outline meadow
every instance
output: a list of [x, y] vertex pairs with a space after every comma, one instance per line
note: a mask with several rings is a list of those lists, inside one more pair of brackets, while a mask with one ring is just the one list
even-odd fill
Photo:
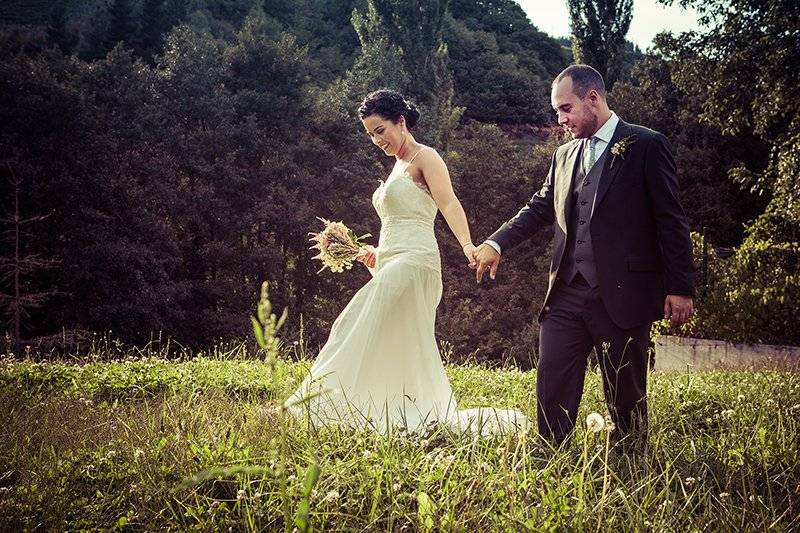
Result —
[[[275, 407], [294, 389], [308, 367], [308, 362], [251, 360], [244, 349], [169, 361], [156, 353], [102, 360], [102, 354], [71, 363], [0, 359], [0, 531], [140, 531], [163, 530], [198, 531], [521, 531], [593, 530], [598, 531], [788, 531], [800, 528], [800, 374], [789, 369], [723, 369], [699, 373], [650, 374], [651, 433], [647, 453], [631, 458], [608, 450], [606, 431], [588, 432], [585, 421], [589, 412], [605, 413], [599, 375], [590, 371], [575, 439], [554, 450], [532, 433], [475, 439], [435, 427], [425, 436], [397, 433], [386, 436], [337, 428], [309, 428]], [[535, 413], [535, 373], [466, 363], [446, 367], [461, 407], [488, 405], [519, 407], [532, 417]]]

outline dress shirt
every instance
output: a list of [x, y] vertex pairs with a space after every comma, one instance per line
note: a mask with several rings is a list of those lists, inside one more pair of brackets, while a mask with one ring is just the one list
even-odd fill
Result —
[[[599, 160], [605, 150], [608, 146], [612, 138], [620, 119], [612, 110], [611, 116], [592, 136], [596, 138], [595, 145], [595, 161]], [[491, 239], [484, 242], [494, 248], [498, 253], [502, 253], [499, 244]], [[588, 166], [589, 158], [588, 150], [584, 150], [583, 156], [587, 174], [591, 170]], [[594, 203], [592, 209], [592, 214], [594, 209]]]

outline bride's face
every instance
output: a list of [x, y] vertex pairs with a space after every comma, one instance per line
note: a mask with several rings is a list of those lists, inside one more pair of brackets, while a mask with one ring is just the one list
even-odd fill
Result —
[[390, 119], [386, 119], [376, 114], [363, 118], [362, 123], [373, 144], [382, 149], [387, 156], [395, 156], [406, 140], [405, 119], [401, 116], [397, 123], [394, 122]]

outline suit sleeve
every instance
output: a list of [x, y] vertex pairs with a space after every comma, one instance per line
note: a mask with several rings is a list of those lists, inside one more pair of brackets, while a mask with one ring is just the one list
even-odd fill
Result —
[[659, 133], [649, 143], [645, 159], [645, 180], [647, 189], [653, 208], [656, 227], [664, 265], [665, 294], [695, 296], [694, 280], [695, 273], [688, 221], [679, 199], [676, 165], [666, 137]]
[[505, 251], [534, 235], [541, 227], [553, 224], [555, 217], [553, 191], [557, 151], [552, 157], [550, 169], [547, 177], [540, 190], [535, 193], [530, 200], [514, 217], [509, 220], [487, 239], [494, 241]]

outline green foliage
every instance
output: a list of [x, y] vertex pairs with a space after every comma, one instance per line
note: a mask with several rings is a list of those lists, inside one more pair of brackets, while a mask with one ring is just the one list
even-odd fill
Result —
[[[437, 314], [436, 335], [453, 343], [456, 353], [466, 354], [478, 361], [507, 359], [529, 369], [538, 346], [538, 328], [535, 320], [546, 293], [549, 271], [551, 230], [545, 227], [533, 238], [505, 254], [495, 281], [485, 280], [480, 286], [475, 283], [474, 272], [467, 270], [462, 253], [446, 227], [438, 228], [437, 236], [442, 250], [444, 295]], [[455, 190], [466, 211], [474, 241], [481, 242], [513, 215], [541, 186], [547, 174], [552, 154], [562, 139], [554, 135], [530, 150], [515, 145], [497, 126], [476, 125], [464, 128], [454, 140], [448, 162]], [[485, 153], [493, 153], [493, 158], [486, 158]]]
[[480, 3], [469, 0], [451, 0], [449, 14], [445, 16], [444, 38], [448, 45], [455, 89], [455, 102], [465, 108], [465, 117], [492, 123], [522, 122], [544, 124], [550, 121], [549, 90], [551, 79], [570, 63], [571, 55], [556, 41], [536, 29], [516, 2], [509, 0]]
[[477, 2], [473, 0], [450, 0], [450, 12], [455, 19], [463, 23], [470, 30], [494, 35], [498, 44], [499, 52], [503, 54], [514, 54], [522, 68], [526, 69], [532, 73], [546, 78], [548, 82], [571, 62], [572, 56], [568, 49], [555, 39], [540, 31], [534, 25], [536, 21], [531, 22], [519, 4], [513, 0], [494, 0], [490, 2]]
[[[525, 122], [542, 124], [551, 118], [547, 110], [547, 88], [549, 84], [548, 75], [540, 65], [535, 72], [521, 65], [518, 55], [511, 52], [502, 53], [495, 35], [489, 32], [470, 30], [463, 21], [449, 17], [446, 21], [446, 36], [452, 61], [454, 82], [457, 89], [457, 100], [465, 109], [465, 116], [484, 122]], [[489, 86], [494, 87], [490, 92], [484, 89]]]
[[133, 12], [133, 7], [130, 0], [112, 0], [109, 4], [109, 25], [106, 31], [103, 44], [105, 51], [111, 50], [119, 43], [124, 41], [130, 43], [137, 31], [136, 23]]
[[712, 315], [734, 319], [736, 327], [720, 327], [719, 334], [729, 339], [778, 343], [798, 343], [797, 334], [791, 326], [798, 316], [797, 281], [800, 277], [800, 264], [797, 260], [800, 237], [797, 230], [800, 217], [797, 171], [800, 151], [800, 90], [796, 82], [796, 66], [800, 60], [796, 3], [784, 1], [762, 2], [739, 0], [732, 3], [684, 1], [700, 12], [707, 31], [684, 34], [679, 37], [664, 35], [658, 44], [674, 63], [673, 78], [680, 89], [702, 101], [700, 120], [718, 127], [725, 135], [747, 136], [753, 135], [766, 145], [767, 156], [756, 164], [745, 159], [729, 172], [734, 180], [769, 199], [767, 207], [748, 227], [745, 239], [730, 262], [721, 269], [718, 293], [711, 297]]
[[362, 45], [362, 53], [346, 79], [346, 86], [352, 96], [348, 100], [354, 104], [369, 92], [384, 87], [392, 88], [405, 94], [417, 104], [425, 118], [418, 131], [421, 139], [445, 151], [452, 131], [458, 122], [463, 110], [453, 105], [453, 84], [450, 70], [447, 46], [442, 39], [442, 27], [447, 1], [435, 0], [423, 0], [412, 2], [397, 0], [368, 0], [365, 15], [354, 10], [353, 23]]
[[673, 82], [673, 70], [680, 67], [665, 56], [661, 48], [655, 48], [637, 62], [632, 70], [630, 82], [620, 81], [609, 95], [609, 105], [626, 121], [645, 125], [668, 136], [676, 163], [680, 187], [680, 199], [692, 229], [700, 233], [705, 228], [707, 238], [717, 246], [733, 246], [741, 242], [743, 235], [742, 221], [755, 217], [763, 209], [765, 201], [744, 190], [730, 179], [729, 170], [744, 159], [755, 165], [764, 159], [765, 152], [760, 143], [749, 137], [727, 138], [713, 125], [700, 122], [698, 116], [702, 112], [703, 100], [696, 95], [684, 91]]
[[[797, 267], [800, 254], [800, 235], [796, 226], [786, 227], [786, 219], [768, 211], [747, 229], [747, 235], [732, 257], [725, 259], [710, 258], [709, 283], [701, 294], [697, 316], [684, 330], [684, 334], [707, 338], [721, 339], [734, 342], [762, 343], [795, 346], [800, 344], [800, 333], [795, 326], [800, 310], [800, 272]], [[787, 242], [776, 239], [776, 235], [793, 237]]]
[[603, 76], [607, 90], [612, 90], [622, 71], [626, 44], [625, 37], [629, 29], [632, 16], [633, 0], [568, 0], [573, 41], [573, 52], [576, 62], [592, 65]]
[[272, 307], [269, 298], [269, 283], [266, 281], [262, 283], [260, 297], [257, 306], [257, 311], [256, 316], [251, 316], [251, 322], [256, 340], [260, 349], [266, 353], [266, 357], [268, 361], [275, 361], [280, 350], [281, 345], [276, 335], [284, 324], [288, 315], [288, 308], [285, 308], [279, 319], [272, 311]]
[[[316, 275], [306, 235], [316, 228], [316, 216], [345, 221], [359, 234], [377, 232], [379, 222], [369, 199], [389, 163], [367, 140], [353, 111], [363, 95], [377, 87], [390, 86], [405, 91], [421, 105], [420, 139], [436, 147], [445, 158], [478, 242], [510, 217], [541, 184], [558, 139], [535, 133], [515, 144], [500, 130], [459, 118], [509, 124], [548, 122], [548, 80], [571, 60], [563, 44], [540, 33], [514, 1], [455, 0], [415, 2], [344, 0], [253, 1], [122, 0], [113, 4], [55, 2], [49, 38], [45, 26], [0, 34], [0, 150], [29, 186], [22, 198], [37, 213], [50, 214], [27, 240], [30, 251], [62, 259], [62, 267], [30, 276], [32, 292], [59, 291], [59, 296], [31, 314], [27, 328], [32, 337], [68, 330], [104, 331], [126, 343], [144, 343], [158, 330], [190, 351], [224, 339], [248, 338], [252, 325], [246, 322], [261, 279], [271, 279], [270, 296], [276, 306], [295, 309], [281, 331], [285, 343], [322, 344], [337, 313], [370, 275], [359, 267], [346, 276]], [[758, 216], [768, 202], [789, 224], [773, 219], [753, 236], [791, 227], [794, 200], [791, 178], [797, 155], [795, 141], [777, 114], [761, 113], [757, 136], [721, 137], [714, 126], [694, 120], [706, 111], [706, 94], [685, 87], [682, 68], [697, 59], [665, 45], [612, 94], [622, 117], [665, 131], [677, 151], [685, 204], [695, 229], [706, 226], [712, 243], [735, 247], [742, 240], [741, 222]], [[436, 326], [461, 357], [531, 364], [538, 334], [534, 318], [546, 288], [549, 232], [545, 231], [504, 260], [498, 280], [476, 287], [450, 234], [441, 221], [436, 224], [443, 258], [445, 290]], [[755, 88], [740, 87], [736, 98], [766, 89], [776, 103], [787, 86], [792, 54], [781, 37], [775, 92], [765, 85], [768, 65]], [[737, 190], [723, 175], [741, 162], [752, 171], [735, 174], [764, 190], [761, 201]], [[790, 298], [794, 262], [754, 259], [766, 249], [759, 245], [748, 262], [789, 269], [785, 287], [774, 298]], [[22, 14], [42, 23], [50, 17], [49, 7], [30, 1]], [[770, 241], [790, 251], [796, 239], [785, 236]], [[111, 38], [116, 24], [132, 36]], [[747, 38], [732, 44], [744, 49]]]
[[[573, 442], [553, 451], [534, 435], [468, 439], [437, 429], [426, 435], [393, 434], [389, 436], [332, 427], [309, 430], [302, 421], [292, 421], [281, 430], [276, 410], [265, 407], [264, 397], [227, 394], [228, 387], [267, 374], [263, 361], [205, 361], [132, 361], [86, 365], [46, 365], [29, 362], [0, 362], [0, 428], [0, 484], [4, 496], [0, 506], [0, 530], [25, 530], [37, 526], [111, 530], [129, 528], [188, 530], [274, 530], [312, 527], [318, 530], [502, 530], [512, 523], [520, 529], [616, 530], [794, 529], [799, 511], [794, 493], [800, 477], [799, 450], [800, 383], [796, 372], [769, 370], [717, 371], [693, 374], [653, 374], [650, 381], [651, 438], [648, 452], [635, 460], [605, 454], [605, 433], [591, 434], [580, 424]], [[480, 405], [514, 406], [535, 413], [535, 374], [470, 365], [446, 367], [461, 409]], [[145, 363], [154, 379], [164, 373], [180, 376], [174, 388], [149, 396], [136, 396], [134, 382], [113, 403], [100, 394], [76, 396], [68, 379], [47, 388], [34, 386], [58, 372], [72, 377], [81, 391], [99, 391], [110, 374], [139, 372]], [[580, 421], [591, 411], [605, 412], [600, 376], [589, 372]], [[308, 366], [283, 363], [276, 399], [289, 393], [303, 377]], [[291, 513], [287, 524], [282, 508], [282, 478], [286, 481]], [[283, 430], [287, 441], [284, 479], [278, 449]]]

